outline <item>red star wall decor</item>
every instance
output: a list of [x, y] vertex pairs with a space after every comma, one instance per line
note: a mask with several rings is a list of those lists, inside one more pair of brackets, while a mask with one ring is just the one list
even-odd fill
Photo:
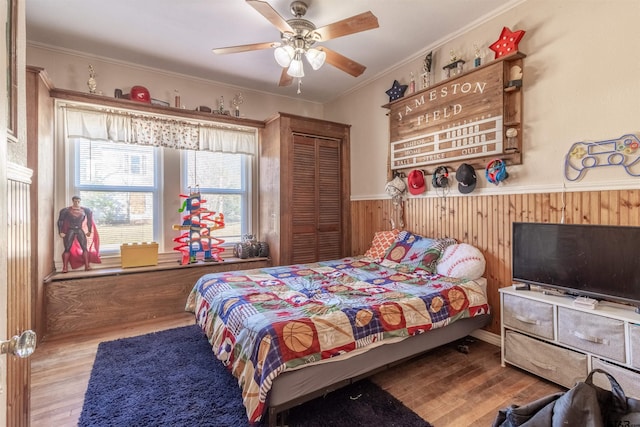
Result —
[[520, 30], [513, 32], [507, 27], [503, 27], [503, 29], [498, 40], [488, 47], [495, 52], [495, 59], [497, 59], [510, 54], [518, 51], [518, 44], [525, 34], [525, 30]]

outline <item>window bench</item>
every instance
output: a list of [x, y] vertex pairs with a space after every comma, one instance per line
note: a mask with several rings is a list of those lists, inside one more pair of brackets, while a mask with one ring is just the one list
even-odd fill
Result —
[[38, 331], [39, 339], [44, 340], [105, 327], [158, 318], [184, 312], [186, 300], [197, 279], [204, 274], [209, 273], [269, 267], [271, 261], [266, 258], [257, 258], [243, 259], [231, 258], [219, 263], [199, 263], [184, 265], [173, 263], [160, 264], [152, 267], [123, 268], [109, 268], [54, 274], [45, 283], [44, 307], [45, 322], [44, 331]]

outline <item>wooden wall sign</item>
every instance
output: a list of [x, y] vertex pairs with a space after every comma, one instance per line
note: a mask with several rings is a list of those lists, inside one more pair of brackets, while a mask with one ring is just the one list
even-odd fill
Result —
[[522, 112], [521, 74], [523, 54], [515, 53], [434, 85], [384, 106], [390, 109], [390, 165], [392, 170], [410, 169], [431, 165], [448, 165], [454, 167], [463, 162], [484, 168], [485, 160], [498, 157], [513, 164], [521, 164]]

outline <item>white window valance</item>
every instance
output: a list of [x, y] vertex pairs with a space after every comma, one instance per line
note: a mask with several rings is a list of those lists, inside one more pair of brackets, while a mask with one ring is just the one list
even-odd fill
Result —
[[69, 138], [82, 138], [93, 140], [110, 141], [171, 148], [178, 149], [201, 150], [230, 153], [257, 154], [257, 134], [255, 129], [229, 125], [178, 119], [166, 116], [150, 115], [128, 111], [85, 108], [73, 106], [66, 106], [62, 108], [64, 116], [65, 136]]

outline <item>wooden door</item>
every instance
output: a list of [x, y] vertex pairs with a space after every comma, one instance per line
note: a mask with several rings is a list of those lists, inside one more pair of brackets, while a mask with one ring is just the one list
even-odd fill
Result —
[[[6, 262], [7, 258], [6, 253], [7, 242], [6, 233], [2, 231], [0, 233], [0, 341], [7, 341], [7, 283], [6, 279], [7, 275]], [[0, 108], [0, 136], [2, 140], [0, 144], [0, 224], [6, 224], [6, 190], [7, 186], [6, 175], [6, 147], [7, 133], [5, 109]], [[6, 365], [7, 355], [0, 355], [0, 420], [6, 420], [6, 400], [7, 370]], [[4, 82], [6, 77], [5, 66], [0, 66], [0, 81]], [[6, 99], [3, 95], [0, 99]]]
[[340, 141], [316, 139], [317, 161], [317, 192], [318, 196], [317, 225], [318, 245], [317, 256], [318, 260], [329, 260], [338, 259], [344, 256], [344, 249], [342, 245], [342, 199], [341, 152]]
[[[0, 57], [0, 98], [1, 102], [0, 107], [0, 148], [0, 224], [7, 224], [7, 185], [6, 172], [7, 142], [9, 137], [8, 126], [7, 94], [7, 87], [6, 82], [8, 78], [7, 70], [10, 56], [6, 54], [6, 49], [3, 45], [3, 53]], [[7, 237], [4, 229], [0, 229], [0, 341], [7, 341], [7, 253]], [[4, 425], [7, 415], [7, 396], [6, 392], [7, 382], [7, 355], [0, 355], [0, 425]], [[8, 23], [8, 2], [4, 1], [0, 7], [0, 13], [4, 29]]]
[[[291, 264], [313, 262], [317, 261], [317, 208], [316, 181], [317, 177], [316, 166], [316, 148], [314, 138], [302, 135], [293, 135], [292, 161], [293, 167], [293, 176], [289, 178], [292, 186], [290, 212], [291, 210]], [[286, 205], [281, 208], [287, 210]]]
[[[0, 213], [0, 340], [5, 341], [33, 327], [31, 319], [31, 288], [29, 263], [30, 249], [30, 217], [29, 202], [31, 171], [10, 161], [7, 146], [25, 145], [24, 65], [26, 53], [23, 43], [17, 43], [17, 39], [25, 37], [24, 26], [24, 2], [20, 0], [6, 0], [1, 6], [0, 18], [8, 29], [10, 49], [0, 56], [0, 82], [10, 82], [10, 94], [5, 83], [1, 84], [0, 97], [2, 104], [0, 110]], [[0, 424], [15, 427], [29, 426], [30, 420], [30, 360], [4, 354], [0, 356]]]
[[[7, 268], [6, 280], [7, 296], [7, 337], [20, 336], [24, 331], [33, 329], [31, 311], [30, 230], [31, 226], [30, 217], [30, 195], [31, 171], [27, 168], [8, 163], [7, 172], [6, 188], [7, 242], [6, 264]], [[30, 419], [29, 405], [30, 401], [30, 359], [9, 355], [6, 360], [7, 372], [7, 425], [15, 427], [28, 426]]]
[[341, 236], [342, 211], [341, 206], [342, 201], [340, 141], [305, 135], [293, 134], [292, 160], [293, 168], [291, 199], [291, 232], [292, 263], [306, 263], [339, 258], [343, 252]]

